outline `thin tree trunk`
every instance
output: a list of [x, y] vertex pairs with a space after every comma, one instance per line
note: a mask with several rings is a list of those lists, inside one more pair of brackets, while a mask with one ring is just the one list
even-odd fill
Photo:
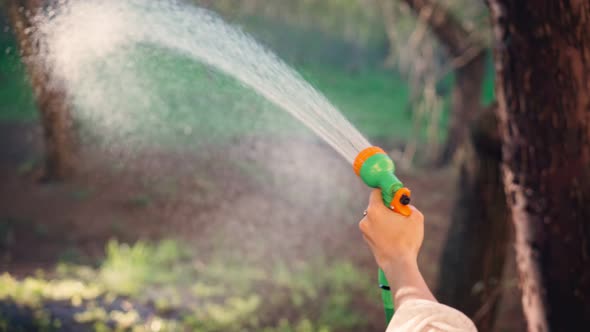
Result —
[[7, 0], [7, 6], [10, 20], [19, 45], [20, 52], [28, 73], [34, 92], [44, 134], [45, 152], [45, 160], [43, 180], [62, 180], [70, 176], [74, 169], [75, 150], [69, 106], [66, 100], [65, 92], [58, 82], [52, 79], [48, 70], [39, 56], [39, 43], [34, 40], [34, 28], [31, 23], [31, 13], [35, 13], [44, 3], [40, 0]]
[[480, 332], [492, 331], [497, 307], [501, 293], [502, 277], [509, 240], [509, 216], [507, 211], [501, 176], [501, 149], [499, 136], [497, 130], [497, 122], [493, 109], [489, 109], [477, 119], [471, 130], [471, 138], [466, 147], [458, 183], [458, 195], [452, 215], [452, 222], [443, 254], [441, 260], [437, 295], [439, 300], [456, 308], [473, 318]]
[[515, 226], [517, 263], [523, 295], [522, 302], [529, 331], [581, 331], [590, 329], [590, 77], [590, 5], [589, 1], [545, 0], [488, 0], [494, 25], [497, 80], [496, 88], [499, 105], [498, 111], [503, 145], [503, 168], [505, 189]]
[[378, 0], [377, 3], [382, 14], [385, 31], [389, 41], [389, 48], [388, 55], [384, 62], [384, 66], [387, 68], [391, 68], [395, 66], [396, 50], [397, 31], [397, 7], [396, 9], [397, 4], [393, 1], [389, 0]]
[[452, 97], [452, 108], [450, 116], [450, 123], [447, 140], [437, 162], [441, 166], [450, 163], [461, 149], [468, 136], [468, 125], [475, 118], [481, 109], [480, 98], [484, 75], [485, 61], [485, 48], [471, 38], [470, 34], [454, 16], [445, 7], [435, 0], [404, 0], [413, 11], [419, 16], [422, 11], [430, 14], [425, 16], [425, 23], [445, 48], [453, 59], [452, 63], [455, 69], [456, 81]]
[[468, 126], [478, 115], [482, 107], [481, 102], [481, 95], [483, 84], [485, 70], [486, 54], [481, 52], [455, 70], [455, 85], [452, 92], [452, 112], [450, 120], [447, 139], [444, 147], [438, 159], [438, 165], [441, 166], [448, 164], [452, 161], [468, 138]]

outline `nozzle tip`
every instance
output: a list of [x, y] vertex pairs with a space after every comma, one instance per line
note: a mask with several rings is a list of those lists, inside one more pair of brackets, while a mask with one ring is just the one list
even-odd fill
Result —
[[379, 153], [386, 154], [384, 150], [376, 146], [371, 146], [359, 152], [353, 163], [353, 168], [355, 172], [359, 177], [360, 175], [360, 171], [364, 162], [372, 156]]
[[411, 215], [412, 209], [408, 206], [410, 202], [411, 198], [411, 192], [408, 188], [404, 187], [396, 191], [391, 203], [393, 210], [405, 216]]
[[412, 199], [408, 196], [404, 194], [403, 194], [400, 199], [400, 203], [403, 205], [407, 205], [410, 204], [411, 200]]

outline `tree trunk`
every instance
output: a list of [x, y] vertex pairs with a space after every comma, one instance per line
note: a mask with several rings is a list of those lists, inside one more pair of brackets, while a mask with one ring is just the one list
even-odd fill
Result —
[[458, 195], [453, 212], [451, 225], [441, 260], [437, 295], [441, 302], [451, 305], [473, 318], [480, 332], [493, 330], [497, 306], [499, 302], [502, 289], [502, 276], [509, 240], [509, 216], [507, 211], [501, 176], [501, 149], [497, 126], [497, 121], [492, 109], [488, 109], [475, 122], [471, 130], [471, 140], [466, 146], [458, 182]]
[[384, 61], [383, 65], [387, 68], [394, 68], [397, 49], [396, 51], [397, 29], [398, 30], [396, 13], [397, 9], [395, 6], [397, 5], [394, 1], [388, 0], [378, 0], [377, 3], [382, 16], [386, 35], [389, 41], [389, 48], [387, 57]]
[[62, 180], [70, 176], [74, 169], [75, 150], [72, 129], [69, 106], [67, 102], [65, 92], [58, 82], [52, 79], [51, 75], [39, 55], [39, 42], [35, 41], [34, 32], [30, 15], [40, 9], [43, 4], [42, 0], [7, 0], [7, 6], [10, 20], [19, 45], [20, 52], [27, 69], [34, 92], [44, 134], [45, 152], [45, 160], [43, 180]]
[[489, 0], [494, 26], [496, 71], [497, 75], [496, 88], [499, 105], [498, 111], [503, 147], [503, 169], [505, 190], [515, 226], [517, 262], [521, 287], [523, 291], [522, 303], [529, 331], [581, 331], [590, 328], [590, 83], [590, 5], [589, 1], [547, 0]]
[[428, 15], [422, 15], [425, 19], [425, 23], [445, 48], [452, 58], [452, 62], [455, 69], [456, 81], [452, 97], [452, 108], [447, 140], [438, 159], [439, 166], [445, 165], [452, 161], [468, 137], [468, 124], [476, 117], [481, 108], [480, 100], [485, 68], [485, 48], [471, 38], [469, 33], [455, 17], [445, 7], [435, 0], [404, 0], [419, 18], [421, 12], [428, 12]]
[[439, 157], [438, 164], [442, 166], [450, 163], [467, 140], [468, 132], [468, 126], [478, 115], [479, 111], [482, 107], [481, 102], [481, 96], [485, 71], [485, 61], [486, 57], [484, 51], [480, 53], [455, 70], [455, 84], [452, 94], [452, 112], [449, 125], [447, 140], [443, 149]]
[[[495, 320], [495, 316], [501, 293], [502, 277], [509, 238], [509, 224], [500, 171], [501, 151], [496, 119], [491, 108], [482, 114], [481, 96], [485, 69], [486, 53], [483, 47], [471, 39], [468, 32], [453, 16], [448, 10], [434, 0], [404, 0], [408, 5], [421, 17], [444, 46], [453, 59], [456, 80], [452, 96], [452, 109], [447, 141], [438, 159], [439, 166], [446, 165], [458, 156], [461, 164], [458, 180], [458, 195], [446, 244], [441, 260], [437, 296], [444, 302], [458, 308], [473, 318], [480, 331], [492, 331]], [[428, 15], [419, 15], [424, 12]]]

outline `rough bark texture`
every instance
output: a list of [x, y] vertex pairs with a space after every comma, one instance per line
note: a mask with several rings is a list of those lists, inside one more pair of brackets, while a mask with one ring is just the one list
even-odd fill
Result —
[[523, 308], [530, 331], [586, 331], [590, 325], [590, 75], [590, 5], [589, 1], [543, 0], [489, 0], [494, 26], [497, 81], [498, 113], [503, 144], [503, 168], [505, 189], [515, 226], [517, 263], [523, 295]]
[[49, 72], [38, 55], [39, 42], [34, 40], [34, 30], [31, 23], [31, 14], [37, 11], [47, 1], [37, 0], [8, 0], [6, 4], [12, 26], [18, 42], [20, 51], [28, 73], [34, 92], [44, 133], [45, 153], [44, 180], [61, 180], [70, 176], [74, 168], [74, 144], [69, 106], [66, 100], [66, 94], [56, 81], [52, 80]]
[[[425, 18], [425, 22], [437, 38], [445, 47], [452, 58], [455, 67], [456, 81], [452, 96], [453, 104], [447, 141], [439, 157], [438, 164], [442, 165], [447, 164], [453, 159], [468, 136], [468, 126], [464, 125], [471, 122], [481, 109], [480, 99], [485, 67], [485, 48], [471, 38], [469, 33], [455, 17], [445, 7], [435, 0], [404, 0], [417, 15]], [[419, 15], [426, 11], [427, 15]]]
[[458, 196], [453, 210], [452, 221], [444, 251], [441, 260], [437, 296], [440, 301], [459, 309], [472, 318], [476, 324], [480, 332], [493, 330], [494, 320], [502, 289], [502, 274], [509, 242], [509, 215], [507, 211], [501, 174], [501, 148], [499, 135], [497, 129], [497, 121], [492, 109], [488, 109], [475, 122], [471, 130], [471, 139], [465, 150], [457, 188]]

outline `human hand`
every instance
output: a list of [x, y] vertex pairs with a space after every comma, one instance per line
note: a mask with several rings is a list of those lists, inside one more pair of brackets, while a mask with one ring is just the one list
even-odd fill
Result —
[[378, 264], [382, 269], [387, 271], [393, 265], [397, 265], [416, 264], [418, 254], [423, 241], [424, 233], [424, 215], [412, 205], [412, 214], [407, 217], [392, 211], [383, 204], [381, 190], [375, 189], [371, 194], [366, 216], [359, 222], [359, 227], [375, 258]]

